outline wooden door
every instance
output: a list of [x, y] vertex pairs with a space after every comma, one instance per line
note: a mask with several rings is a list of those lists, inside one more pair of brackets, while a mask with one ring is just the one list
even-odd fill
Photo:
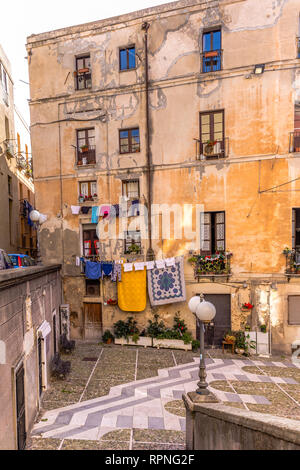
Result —
[[25, 407], [25, 401], [24, 378], [24, 366], [22, 365], [18, 370], [16, 374], [16, 400], [17, 422], [17, 440], [18, 450], [24, 450], [26, 443], [26, 430]]
[[103, 331], [102, 330], [103, 326], [102, 319], [102, 303], [84, 303], [84, 334], [86, 339], [96, 338], [102, 336]]
[[[220, 347], [224, 336], [231, 328], [231, 298], [230, 294], [205, 294], [204, 296], [205, 300], [212, 303], [216, 308], [216, 315], [213, 322], [205, 327], [205, 347]], [[200, 334], [199, 327], [197, 323], [196, 334], [198, 340], [199, 340]]]

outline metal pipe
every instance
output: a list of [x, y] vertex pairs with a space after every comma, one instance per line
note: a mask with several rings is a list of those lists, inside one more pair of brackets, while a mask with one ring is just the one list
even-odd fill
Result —
[[148, 240], [149, 246], [147, 252], [147, 259], [150, 260], [154, 259], [154, 253], [152, 247], [152, 212], [151, 208], [152, 204], [152, 167], [150, 143], [150, 126], [149, 103], [149, 85], [148, 62], [148, 31], [150, 24], [145, 21], [142, 25], [142, 29], [144, 32], [145, 62], [145, 91], [146, 113], [146, 153], [147, 167], [148, 205]]

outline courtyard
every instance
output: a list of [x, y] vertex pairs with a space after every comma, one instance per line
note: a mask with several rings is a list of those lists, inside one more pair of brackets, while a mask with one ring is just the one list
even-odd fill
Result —
[[[50, 388], [44, 393], [41, 411], [27, 444], [27, 449], [72, 450], [80, 449], [93, 450], [185, 450], [185, 410], [181, 398], [183, 393], [195, 390], [198, 377], [199, 353], [190, 351], [162, 350], [147, 348], [98, 344], [78, 341], [74, 352], [61, 358], [71, 361], [71, 372], [65, 380], [51, 379]], [[228, 406], [300, 420], [300, 369], [285, 356], [266, 358], [252, 356], [248, 358], [221, 352], [217, 350], [208, 350], [207, 355], [207, 379], [210, 389], [222, 403]]]

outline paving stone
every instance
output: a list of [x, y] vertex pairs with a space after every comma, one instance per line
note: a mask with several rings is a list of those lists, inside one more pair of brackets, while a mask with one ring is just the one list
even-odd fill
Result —
[[133, 424], [133, 416], [127, 416], [123, 415], [125, 416], [118, 416], [117, 421], [117, 427], [122, 428], [132, 428]]
[[165, 429], [164, 423], [164, 419], [159, 417], [148, 417], [148, 428], [151, 429]]

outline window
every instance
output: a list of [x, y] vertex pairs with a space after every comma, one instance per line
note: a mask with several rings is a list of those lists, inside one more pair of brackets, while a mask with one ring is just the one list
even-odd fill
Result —
[[140, 231], [129, 231], [125, 233], [124, 242], [124, 253], [127, 254], [140, 254], [141, 252], [141, 235]]
[[120, 130], [119, 133], [119, 138], [120, 154], [140, 152], [140, 143], [139, 128], [133, 128], [135, 129]]
[[92, 280], [86, 279], [86, 296], [94, 296], [99, 297], [100, 295], [100, 284], [99, 280]]
[[96, 233], [96, 229], [84, 229], [83, 232], [83, 254], [85, 258], [93, 257], [97, 256], [99, 253], [99, 240]]
[[201, 254], [207, 254], [209, 255], [214, 254], [218, 251], [225, 251], [225, 212], [207, 212], [205, 213], [201, 213], [200, 218], [200, 225]]
[[91, 66], [90, 55], [85, 55], [87, 56], [77, 57], [76, 60], [76, 69], [75, 73], [76, 79], [76, 86], [78, 90], [86, 89], [91, 88], [92, 84], [91, 77]]
[[300, 296], [298, 295], [289, 295], [288, 298], [288, 324], [291, 325], [300, 325]]
[[133, 69], [136, 67], [135, 50], [135, 46], [134, 46], [126, 48], [120, 49], [119, 55], [120, 65], [120, 71]]
[[95, 132], [94, 128], [87, 129], [77, 130], [77, 165], [83, 165], [96, 163], [95, 146]]
[[221, 29], [209, 31], [203, 33], [203, 53], [202, 68], [202, 72], [205, 73], [221, 70]]
[[123, 181], [122, 184], [122, 192], [123, 196], [126, 196], [131, 199], [136, 198], [138, 199], [140, 195], [139, 190], [139, 180], [130, 180], [126, 181]]
[[219, 111], [207, 112], [200, 113], [200, 153], [204, 155], [208, 158], [225, 157], [225, 150], [224, 127], [224, 110]]
[[292, 210], [292, 248], [298, 250], [296, 251], [300, 251], [300, 209], [296, 208]]
[[90, 181], [88, 182], [80, 182], [79, 185], [79, 190], [80, 196], [82, 196], [86, 199], [90, 198], [94, 198], [98, 197], [97, 192], [97, 182], [95, 181]]

